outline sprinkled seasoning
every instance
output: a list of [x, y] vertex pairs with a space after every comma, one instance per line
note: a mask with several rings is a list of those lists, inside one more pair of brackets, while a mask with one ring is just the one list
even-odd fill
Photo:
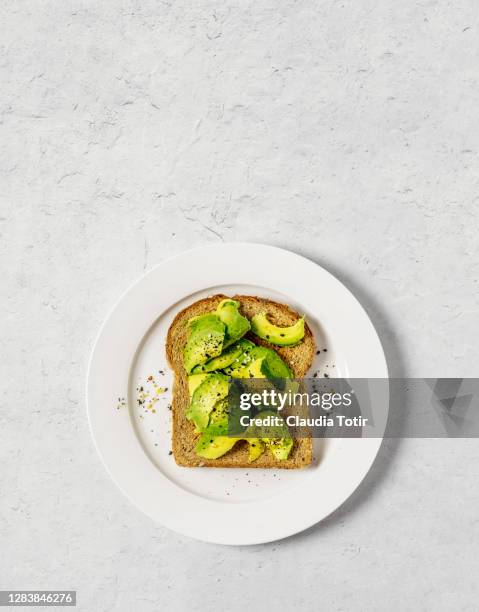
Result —
[[[136, 388], [137, 392], [137, 397], [136, 399], [138, 406], [144, 408], [144, 413], [156, 413], [156, 405], [161, 398], [162, 395], [168, 391], [168, 387], [164, 387], [157, 384], [153, 375], [151, 374], [146, 377], [146, 382], [144, 385], [140, 385]], [[162, 375], [164, 375], [164, 370], [157, 370]], [[171, 410], [171, 404], [168, 404], [168, 409]]]
[[118, 399], [117, 410], [119, 410], [122, 408], [126, 407], [126, 401], [124, 397], [119, 397]]

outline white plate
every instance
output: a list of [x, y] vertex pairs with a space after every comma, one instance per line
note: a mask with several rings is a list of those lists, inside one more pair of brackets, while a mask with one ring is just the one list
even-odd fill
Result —
[[[351, 293], [333, 276], [311, 261], [282, 249], [256, 244], [232, 243], [204, 247], [187, 252], [164, 262], [145, 275], [121, 297], [101, 329], [92, 354], [88, 373], [87, 398], [90, 427], [99, 453], [109, 473], [126, 496], [143, 512], [171, 529], [194, 538], [217, 543], [238, 545], [262, 543], [286, 537], [305, 529], [329, 515], [353, 493], [371, 467], [381, 443], [381, 438], [359, 439], [330, 439], [316, 444], [314, 465], [302, 470], [178, 468], [169, 452], [171, 447], [170, 402], [171, 376], [165, 358], [165, 337], [169, 324], [177, 311], [200, 297], [220, 292], [230, 295], [241, 293], [272, 297], [289, 304], [307, 317], [321, 351], [313, 368], [341, 377], [387, 377], [386, 360], [378, 337], [366, 313]], [[137, 388], [153, 392], [158, 385], [169, 389], [159, 396], [152, 412], [150, 401], [140, 407]], [[152, 374], [156, 385], [147, 379]]]

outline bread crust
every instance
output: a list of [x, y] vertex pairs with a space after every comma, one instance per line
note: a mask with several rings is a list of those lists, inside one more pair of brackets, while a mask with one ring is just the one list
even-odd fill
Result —
[[[312, 438], [295, 439], [293, 448], [287, 460], [279, 461], [266, 452], [253, 462], [248, 462], [248, 442], [240, 441], [227, 453], [218, 459], [208, 460], [197, 456], [194, 450], [198, 437], [193, 424], [186, 417], [186, 411], [190, 401], [186, 372], [183, 366], [183, 349], [187, 340], [187, 322], [191, 317], [214, 311], [220, 302], [229, 296], [217, 294], [197, 301], [180, 311], [174, 318], [168, 330], [166, 342], [166, 353], [168, 362], [174, 373], [172, 409], [172, 445], [173, 455], [177, 464], [186, 467], [259, 468], [271, 468], [294, 469], [306, 467], [312, 463]], [[314, 337], [306, 322], [304, 339], [298, 345], [291, 347], [278, 347], [270, 344], [251, 333], [247, 334], [248, 338], [257, 344], [273, 348], [289, 366], [296, 378], [304, 377], [312, 364], [316, 349]], [[258, 313], [265, 312], [274, 324], [282, 326], [292, 325], [299, 318], [298, 314], [288, 306], [271, 300], [254, 296], [236, 295], [232, 298], [240, 302], [240, 312], [249, 318]]]

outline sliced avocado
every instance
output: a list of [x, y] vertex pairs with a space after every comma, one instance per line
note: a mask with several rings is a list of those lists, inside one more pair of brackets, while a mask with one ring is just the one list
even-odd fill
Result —
[[265, 378], [265, 376], [262, 369], [264, 357], [256, 359], [248, 366], [246, 368], [239, 377], [248, 378], [255, 378], [253, 379], [261, 378]]
[[271, 379], [293, 378], [293, 374], [288, 366], [278, 354], [272, 349], [264, 348], [266, 352], [262, 369], [264, 374]]
[[264, 378], [265, 376], [271, 379], [278, 378], [292, 378], [293, 374], [287, 365], [277, 353], [273, 349], [256, 345], [246, 339], [241, 339], [235, 346], [242, 347], [242, 353], [228, 366], [223, 369], [227, 374], [236, 378]]
[[287, 459], [290, 453], [293, 446], [293, 439], [290, 437], [285, 437], [281, 438], [263, 438], [263, 441], [267, 447], [269, 451], [277, 460], [283, 460]]
[[286, 364], [274, 350], [266, 347], [258, 346], [254, 346], [248, 349], [247, 356], [247, 364], [232, 370], [231, 375], [237, 378], [268, 378], [272, 380], [277, 379], [292, 378], [292, 372]]
[[188, 339], [183, 353], [185, 370], [189, 373], [196, 365], [205, 363], [212, 358], [221, 354], [225, 335], [225, 325], [216, 314], [206, 314], [190, 319], [188, 323]]
[[273, 344], [280, 346], [291, 346], [300, 342], [304, 336], [305, 330], [305, 326], [304, 317], [300, 318], [294, 325], [287, 327], [280, 327], [273, 324], [268, 320], [266, 313], [261, 313], [253, 316], [251, 320], [251, 329], [255, 334]]
[[215, 373], [208, 376], [195, 390], [189, 407], [186, 413], [187, 418], [193, 421], [200, 431], [204, 431], [208, 424], [210, 414], [216, 403], [228, 396], [229, 382], [228, 377], [219, 373]]
[[207, 426], [205, 432], [211, 435], [216, 436], [226, 435], [228, 432], [228, 417], [229, 413], [228, 404], [228, 400], [226, 397], [215, 404], [210, 413], [209, 421]]
[[225, 370], [230, 375], [235, 378], [266, 378], [262, 371], [262, 366], [263, 358], [259, 358], [251, 360], [245, 365], [240, 365], [237, 367], [233, 367], [230, 369]]
[[[268, 410], [258, 414], [257, 418], [275, 417], [275, 425], [258, 425], [250, 426], [249, 432], [254, 433], [259, 437], [266, 447], [277, 460], [282, 460], [287, 459], [293, 446], [293, 440], [284, 419], [276, 413]], [[269, 422], [266, 419], [265, 423]]]
[[188, 385], [190, 398], [192, 398], [194, 392], [199, 386], [209, 375], [208, 373], [203, 373], [199, 374], [192, 374], [188, 376]]
[[290, 436], [289, 430], [283, 418], [276, 412], [272, 410], [263, 410], [255, 415], [255, 423], [248, 426], [248, 437], [256, 437], [260, 438], [264, 441], [270, 438], [281, 438]]
[[239, 312], [240, 303], [234, 300], [227, 298], [229, 299], [222, 300], [218, 306], [216, 312], [220, 319], [226, 325], [226, 332], [224, 346], [226, 347], [232, 344], [238, 340], [247, 332], [251, 329], [250, 323], [246, 317], [242, 316]]
[[240, 356], [238, 365], [232, 364], [232, 369], [227, 371], [232, 373], [230, 375], [236, 378], [265, 378], [262, 368], [263, 361], [266, 356], [266, 349], [263, 347], [257, 346], [253, 344], [252, 348], [248, 346], [246, 351]]
[[206, 459], [215, 459], [220, 457], [233, 448], [233, 447], [238, 440], [239, 439], [225, 436], [220, 436], [216, 437], [205, 433], [199, 439], [196, 445], [195, 450], [197, 455]]
[[248, 460], [250, 463], [255, 461], [258, 457], [262, 455], [265, 450], [265, 446], [261, 439], [257, 438], [247, 438], [249, 446], [249, 453]]
[[240, 354], [230, 365], [224, 368], [225, 373], [231, 376], [238, 377], [237, 374], [239, 372], [253, 361], [253, 360], [250, 354], [257, 347], [254, 343], [248, 340], [243, 338], [235, 345], [240, 347], [242, 352]]
[[212, 358], [204, 364], [195, 366], [192, 371], [194, 373], [211, 372], [217, 370], [221, 370], [232, 364], [243, 352], [241, 346], [234, 344], [222, 352], [220, 356]]

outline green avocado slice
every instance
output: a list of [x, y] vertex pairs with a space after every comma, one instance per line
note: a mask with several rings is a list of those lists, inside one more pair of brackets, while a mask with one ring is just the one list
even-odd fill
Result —
[[266, 313], [259, 313], [251, 318], [251, 329], [259, 337], [279, 346], [292, 346], [299, 343], [303, 339], [305, 331], [305, 324], [304, 317], [300, 318], [294, 325], [287, 327], [280, 327], [273, 324], [268, 320]]
[[193, 374], [209, 372], [217, 370], [221, 370], [232, 364], [242, 353], [242, 347], [235, 344], [225, 350], [218, 356], [211, 359], [204, 364], [195, 366], [192, 371]]
[[248, 461], [251, 463], [261, 456], [265, 450], [265, 446], [260, 438], [249, 438], [247, 439], [249, 446], [249, 452]]
[[226, 331], [224, 345], [226, 347], [234, 343], [245, 335], [244, 334], [250, 330], [251, 325], [247, 318], [243, 316], [239, 313], [239, 309], [240, 303], [234, 300], [227, 298], [229, 299], [222, 300], [218, 306], [216, 312], [220, 319], [226, 325]]
[[242, 355], [225, 370], [231, 376], [238, 378], [266, 378], [283, 382], [282, 379], [293, 378], [293, 374], [287, 365], [279, 355], [272, 349], [265, 347], [253, 345], [246, 348]]
[[249, 432], [255, 434], [264, 444], [270, 453], [278, 460], [283, 460], [287, 459], [293, 446], [293, 440], [284, 419], [276, 413], [272, 411], [263, 411], [258, 414], [256, 418], [275, 417], [276, 424], [272, 425], [250, 425]]
[[215, 437], [205, 432], [199, 439], [196, 445], [195, 450], [196, 454], [201, 457], [207, 459], [215, 459], [220, 457], [230, 450], [231, 450], [238, 440], [239, 439], [225, 436], [221, 436]]
[[262, 439], [271, 454], [278, 460], [282, 461], [287, 459], [290, 453], [293, 446], [293, 439], [290, 437], [283, 438], [268, 438]]
[[290, 369], [280, 356], [273, 349], [256, 345], [247, 340], [241, 340], [238, 344], [243, 346], [243, 352], [228, 366], [223, 370], [229, 375], [236, 378], [262, 378], [266, 377], [272, 380], [277, 379], [294, 378]]
[[253, 360], [251, 353], [256, 347], [254, 343], [244, 338], [239, 340], [235, 346], [241, 347], [241, 352], [237, 358], [228, 366], [224, 368], [224, 372], [229, 375], [239, 378], [239, 375], [244, 368], [250, 364]]
[[188, 385], [190, 398], [192, 398], [194, 392], [199, 386], [209, 375], [208, 373], [202, 373], [198, 374], [192, 374], [188, 376]]
[[227, 397], [229, 388], [229, 380], [227, 376], [219, 373], [215, 373], [208, 376], [194, 391], [190, 405], [186, 412], [186, 416], [189, 420], [193, 421], [199, 431], [204, 431], [208, 425], [210, 414], [217, 402]]
[[244, 366], [240, 366], [231, 370], [231, 376], [237, 378], [265, 378], [262, 369], [262, 365], [264, 357], [260, 356], [257, 357], [252, 354], [252, 357], [248, 364]]
[[211, 410], [208, 424], [204, 432], [214, 436], [225, 436], [228, 432], [228, 417], [229, 413], [228, 404], [228, 399], [226, 398], [217, 402]]
[[184, 367], [189, 374], [196, 365], [205, 363], [212, 358], [220, 355], [222, 351], [225, 335], [225, 325], [216, 314], [205, 314], [191, 319], [188, 323], [188, 339], [183, 353], [184, 361]]
[[278, 354], [272, 349], [263, 347], [266, 352], [264, 361], [263, 362], [263, 372], [268, 378], [273, 379], [293, 378], [293, 374], [288, 366]]

